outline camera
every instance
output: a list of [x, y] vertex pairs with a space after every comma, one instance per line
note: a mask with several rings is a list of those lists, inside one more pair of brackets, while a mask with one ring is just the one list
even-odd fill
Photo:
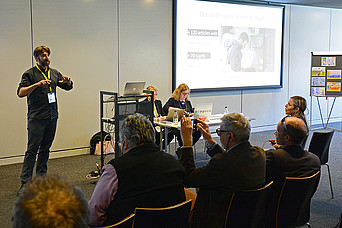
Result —
[[197, 124], [198, 122], [196, 118], [194, 118], [193, 120], [192, 118], [193, 130], [193, 131], [197, 131]]

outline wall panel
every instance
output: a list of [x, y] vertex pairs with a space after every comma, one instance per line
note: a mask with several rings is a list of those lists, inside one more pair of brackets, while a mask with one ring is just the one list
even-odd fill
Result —
[[[342, 37], [341, 23], [342, 19], [342, 9], [332, 9], [331, 12], [331, 26], [330, 47], [330, 51], [340, 52], [341, 54], [342, 50], [342, 41], [341, 43]], [[334, 106], [332, 115], [335, 121], [341, 121], [342, 111], [342, 98], [337, 98], [336, 101], [335, 106]], [[330, 106], [331, 104], [333, 102], [330, 102]]]
[[33, 24], [34, 46], [43, 45], [48, 45], [51, 49], [51, 67], [58, 69], [62, 74], [70, 76], [74, 82], [74, 89], [68, 92], [59, 89], [57, 93], [59, 104], [60, 117], [56, 137], [52, 149], [57, 150], [89, 146], [89, 140], [93, 134], [99, 131], [99, 90], [105, 90], [114, 91], [117, 87], [117, 66], [116, 11], [116, 1], [107, 0], [99, 1], [91, 1], [79, 0], [75, 1], [61, 0], [57, 1], [49, 0], [33, 0]]
[[[26, 143], [27, 139], [26, 132], [26, 99], [21, 99], [15, 94], [22, 74], [31, 64], [30, 20], [30, 8], [29, 1], [15, 0], [0, 0], [0, 48], [1, 52], [0, 57], [0, 72], [1, 78], [0, 89], [1, 93], [0, 100], [0, 124], [1, 128], [0, 135], [0, 157], [6, 157], [19, 155], [23, 155], [26, 148]], [[20, 157], [18, 158], [10, 159], [10, 161], [20, 162], [24, 159]]]
[[171, 74], [172, 40], [172, 0], [162, 1], [130, 0], [128, 1], [119, 1], [119, 7], [120, 11], [119, 16], [120, 57], [119, 62], [119, 92], [122, 93], [126, 81], [145, 81], [147, 85], [155, 85], [159, 90], [159, 97], [165, 104], [171, 93]]
[[[310, 86], [311, 52], [320, 51], [325, 51], [329, 50], [330, 19], [330, 9], [324, 8], [312, 7], [292, 6], [290, 22], [290, 36], [289, 69], [289, 76], [290, 80], [289, 87], [289, 96], [299, 95], [305, 97], [308, 102], [308, 107], [310, 107]], [[317, 104], [313, 103], [312, 110], [313, 120], [320, 120]], [[325, 110], [324, 103], [322, 109]], [[309, 112], [307, 116], [310, 116]]]

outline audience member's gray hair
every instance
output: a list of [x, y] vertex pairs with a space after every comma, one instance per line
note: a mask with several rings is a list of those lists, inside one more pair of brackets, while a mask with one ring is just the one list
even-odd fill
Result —
[[249, 140], [250, 133], [251, 129], [249, 122], [242, 114], [238, 113], [229, 113], [231, 114], [227, 114], [221, 118], [224, 129], [221, 130], [226, 130], [232, 132], [234, 135], [236, 142], [244, 142]]
[[149, 143], [154, 143], [155, 141], [155, 133], [154, 128], [151, 122], [144, 116], [141, 114], [137, 113], [133, 115], [130, 115], [124, 119], [120, 131], [120, 139], [122, 143], [124, 138], [127, 140], [128, 148], [139, 145]]
[[57, 176], [39, 176], [25, 184], [23, 191], [19, 195], [15, 203], [13, 215], [13, 228], [26, 228], [47, 227], [51, 228], [70, 227], [87, 228], [89, 221], [89, 213], [88, 202], [81, 191], [65, 180]]

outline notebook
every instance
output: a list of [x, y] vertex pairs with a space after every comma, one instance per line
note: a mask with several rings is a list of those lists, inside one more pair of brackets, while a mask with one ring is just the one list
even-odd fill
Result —
[[142, 94], [143, 91], [145, 86], [145, 82], [126, 82], [123, 95], [125, 96], [130, 95], [138, 95]]
[[210, 117], [212, 114], [212, 108], [213, 104], [211, 103], [198, 103], [200, 104], [195, 104], [194, 107], [194, 113], [195, 117], [204, 118]]

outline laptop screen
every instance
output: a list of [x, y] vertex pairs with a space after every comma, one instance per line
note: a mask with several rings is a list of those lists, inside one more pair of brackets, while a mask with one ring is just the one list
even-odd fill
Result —
[[210, 103], [201, 103], [199, 104], [195, 104], [194, 107], [194, 111], [195, 117], [204, 118], [210, 117], [212, 114], [212, 105], [214, 104]]
[[145, 86], [145, 82], [127, 82], [125, 86], [123, 95], [138, 95], [142, 94], [143, 91]]

